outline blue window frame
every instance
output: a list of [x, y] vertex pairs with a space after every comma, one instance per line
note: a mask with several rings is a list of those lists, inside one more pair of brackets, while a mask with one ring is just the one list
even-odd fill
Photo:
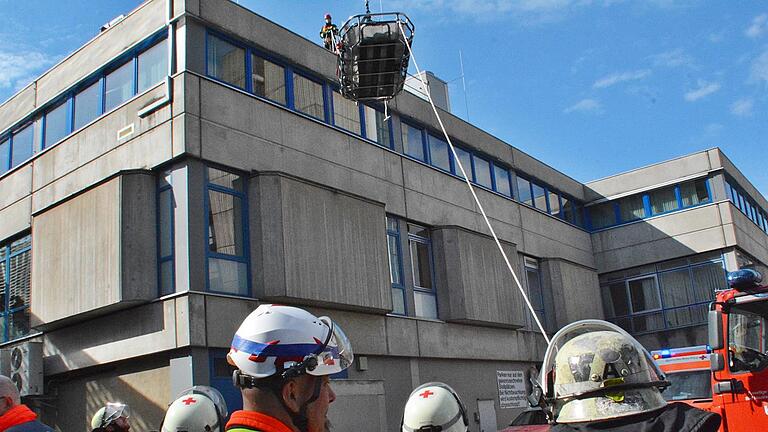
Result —
[[561, 211], [561, 203], [559, 194], [555, 191], [551, 189], [547, 188], [547, 200], [549, 207], [549, 213], [555, 216], [559, 216]]
[[103, 112], [102, 107], [102, 82], [100, 80], [86, 86], [75, 94], [74, 99], [74, 129], [76, 130], [81, 128], [95, 119]]
[[249, 261], [248, 254], [246, 185], [243, 176], [212, 167], [206, 167], [205, 219], [207, 234], [206, 261], [207, 285], [208, 291], [237, 295], [248, 296], [250, 292]]
[[546, 191], [544, 187], [534, 182], [531, 182], [532, 198], [534, 207], [548, 213], [549, 209]]
[[392, 135], [392, 125], [391, 118], [386, 118], [383, 112], [369, 106], [361, 105], [362, 115], [362, 122], [363, 136], [368, 139], [375, 142], [380, 145], [391, 149], [393, 148]]
[[473, 154], [472, 157], [474, 174], [476, 183], [484, 187], [489, 189], [493, 189], [492, 176], [491, 165], [490, 161], [475, 154]]
[[327, 111], [325, 104], [325, 85], [295, 72], [293, 72], [293, 83], [292, 87], [293, 93], [292, 103], [295, 110], [322, 121], [328, 122]]
[[[474, 181], [474, 177], [473, 170], [471, 153], [464, 149], [459, 147], [455, 147], [455, 151], [462, 166], [466, 172], [470, 180], [470, 181]], [[453, 166], [453, 170], [454, 174], [462, 178], [464, 178], [455, 160], [454, 160]]]
[[[547, 312], [548, 306], [546, 302], [541, 279], [539, 261], [531, 257], [524, 257], [524, 265], [529, 298], [532, 307], [547, 332], [551, 332], [553, 325], [550, 316]], [[532, 328], [536, 326], [535, 321], [531, 315], [529, 310], [525, 310], [529, 321], [528, 325]]]
[[229, 413], [242, 409], [243, 398], [240, 390], [232, 384], [232, 376], [235, 368], [228, 363], [227, 356], [229, 350], [225, 349], [209, 349], [210, 363], [210, 385], [221, 393], [226, 403]]
[[162, 81], [167, 74], [168, 70], [168, 52], [167, 39], [163, 39], [145, 51], [138, 55], [137, 62], [137, 91], [141, 93]]
[[134, 91], [135, 66], [133, 58], [113, 71], [107, 74], [105, 78], [104, 105], [104, 111], [110, 111], [124, 102], [128, 100], [135, 94]]
[[160, 296], [167, 295], [175, 292], [175, 272], [174, 265], [175, 247], [174, 243], [175, 233], [175, 225], [174, 221], [175, 215], [175, 203], [173, 187], [173, 176], [171, 172], [163, 172], [158, 180], [157, 208], [158, 240], [158, 284]]
[[449, 147], [446, 141], [431, 134], [427, 134], [429, 146], [429, 150], [430, 164], [446, 172], [451, 172], [451, 157]]
[[246, 90], [246, 49], [221, 37], [208, 33], [206, 41], [207, 48], [206, 63], [206, 74], [219, 80]]
[[43, 148], [46, 148], [56, 143], [71, 133], [71, 108], [69, 100], [65, 100], [56, 107], [48, 111], [45, 115], [45, 131], [43, 144]]
[[357, 103], [344, 97], [338, 91], [332, 91], [332, 100], [333, 124], [336, 126], [358, 135], [362, 135], [360, 110]]
[[498, 164], [494, 163], [493, 166], [494, 175], [493, 180], [494, 190], [508, 197], [512, 198], [512, 192], [510, 180], [510, 176], [509, 171]]
[[6, 172], [11, 168], [10, 163], [11, 163], [10, 154], [10, 148], [11, 146], [10, 139], [6, 138], [2, 138], [0, 141], [0, 176]]
[[269, 60], [265, 57], [251, 50], [250, 61], [251, 90], [255, 95], [263, 97], [285, 106], [287, 99], [286, 72], [285, 68]]
[[30, 333], [30, 318], [29, 313], [31, 266], [31, 235], [26, 236], [0, 244], [0, 305], [2, 309], [0, 313], [0, 336], [3, 342], [20, 338]]
[[[727, 198], [743, 213], [762, 230], [768, 233], [768, 220], [766, 210], [757, 205], [744, 191], [736, 182], [731, 179], [726, 179], [725, 184]], [[711, 196], [708, 181], [706, 184], [707, 192]], [[698, 187], [700, 192], [701, 186]]]
[[414, 300], [413, 315], [417, 317], [437, 319], [438, 315], [435, 284], [434, 283], [434, 267], [431, 242], [428, 229], [422, 226], [408, 223], [408, 236], [410, 260], [411, 264]]
[[400, 315], [406, 315], [407, 308], [406, 291], [403, 275], [403, 270], [402, 253], [400, 239], [400, 222], [397, 218], [390, 216], [386, 216], [386, 229], [388, 250], [392, 298], [393, 308], [392, 313]]
[[531, 189], [531, 183], [526, 179], [518, 175], [517, 177], [518, 197], [519, 202], [523, 203], [530, 206], [533, 206], [533, 197]]
[[426, 155], [424, 141], [424, 134], [422, 130], [405, 122], [401, 122], [402, 136], [403, 150], [405, 154], [423, 162], [426, 162]]

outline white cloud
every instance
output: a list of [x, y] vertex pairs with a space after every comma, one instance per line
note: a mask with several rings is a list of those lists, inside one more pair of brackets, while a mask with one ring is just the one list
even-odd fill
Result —
[[25, 85], [38, 73], [44, 68], [53, 63], [53, 59], [45, 54], [37, 52], [33, 52], [15, 53], [0, 51], [0, 88], [18, 88]]
[[754, 60], [751, 66], [750, 75], [750, 81], [755, 82], [764, 82], [768, 83], [768, 50], [765, 50], [758, 58]]
[[597, 100], [589, 98], [586, 98], [563, 110], [564, 113], [578, 112], [582, 113], [601, 114], [603, 113], [602, 104]]
[[760, 36], [765, 33], [768, 28], [768, 14], [762, 14], [754, 17], [751, 24], [744, 32], [747, 37], [752, 38], [756, 38]]
[[752, 111], [754, 103], [752, 99], [748, 98], [743, 98], [736, 101], [731, 105], [730, 110], [732, 114], [745, 117], [752, 116]]
[[680, 48], [673, 50], [649, 56], [655, 67], [663, 67], [674, 68], [684, 66], [692, 66], [694, 62], [692, 57]]
[[643, 69], [641, 70], [631, 71], [620, 73], [615, 73], [599, 79], [593, 84], [593, 88], [606, 88], [622, 82], [638, 80], [645, 78], [651, 74], [650, 69]]
[[698, 80], [698, 88], [692, 90], [685, 93], [684, 97], [686, 101], [693, 102], [697, 101], [713, 93], [718, 91], [722, 86], [718, 83], [712, 83], [702, 80]]

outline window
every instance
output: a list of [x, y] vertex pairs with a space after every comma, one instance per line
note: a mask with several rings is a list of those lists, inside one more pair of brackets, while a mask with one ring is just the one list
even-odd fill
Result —
[[699, 179], [694, 181], [683, 183], [680, 186], [680, 193], [683, 207], [688, 207], [698, 205], [709, 201], [709, 195], [707, 189], [707, 179]]
[[386, 220], [387, 228], [387, 238], [392, 295], [393, 313], [402, 315], [406, 315], [406, 290], [403, 283], [402, 268], [402, 258], [400, 242], [399, 222], [395, 217], [387, 216]]
[[156, 84], [162, 81], [164, 77], [168, 75], [168, 57], [166, 40], [165, 39], [138, 55], [138, 92], [140, 93], [150, 88]]
[[[474, 179], [473, 175], [471, 154], [467, 151], [459, 147], [455, 147], [455, 150], [462, 167], [466, 172], [470, 179], [470, 181]], [[457, 162], [454, 160], [454, 168], [455, 174], [462, 178], [464, 178], [460, 169]]]
[[212, 291], [238, 295], [247, 295], [249, 290], [249, 283], [247, 275], [247, 253], [245, 233], [246, 217], [247, 213], [244, 208], [245, 194], [244, 181], [241, 176], [221, 170], [208, 167], [207, 172], [207, 208], [206, 221], [208, 228], [207, 268], [208, 272], [208, 289]]
[[753, 371], [764, 370], [768, 365], [768, 311], [759, 301], [735, 306], [728, 315], [728, 340], [729, 364], [731, 372]]
[[31, 251], [31, 236], [27, 235], [17, 240], [0, 244], [0, 308], [0, 335], [3, 341], [15, 340], [30, 333], [29, 303], [30, 299]]
[[[725, 184], [727, 197], [733, 204], [762, 230], [768, 232], [768, 221], [765, 210], [754, 203], [744, 191], [731, 180], [726, 180]], [[686, 186], [685, 193], [681, 184], [681, 195], [683, 195], [683, 202], [693, 201], [697, 199], [701, 202], [703, 197], [705, 202], [709, 202], [710, 200], [706, 186], [706, 183], [698, 184]], [[686, 194], [691, 197], [686, 199]]]
[[34, 126], [31, 124], [12, 134], [11, 163], [11, 167], [16, 167], [33, 155], [34, 149]]
[[711, 399], [712, 395], [711, 378], [711, 373], [709, 369], [706, 370], [686, 371], [668, 373], [666, 376], [671, 385], [662, 393], [663, 397], [669, 402], [676, 401], [700, 399]]
[[437, 311], [436, 296], [432, 273], [433, 269], [431, 243], [428, 230], [418, 225], [408, 224], [408, 235], [411, 265], [413, 277], [414, 297], [414, 315], [418, 317], [437, 319]]
[[1, 175], [8, 171], [10, 167], [10, 140], [6, 139], [0, 139], [0, 175]]
[[531, 182], [534, 206], [535, 207], [544, 211], [547, 211], [547, 203], [545, 189], [541, 186], [535, 183]]
[[[551, 331], [546, 311], [544, 296], [541, 280], [541, 276], [539, 268], [539, 263], [537, 259], [529, 257], [524, 257], [524, 263], [529, 299], [533, 308], [546, 331]], [[533, 328], [537, 326], [528, 309], [526, 314], [529, 318], [529, 326]]]
[[592, 229], [599, 229], [616, 224], [616, 216], [614, 206], [612, 202], [608, 202], [589, 207], [588, 210]]
[[529, 181], [523, 178], [518, 176], [517, 179], [519, 197], [519, 201], [530, 206], [534, 205], [531, 192], [531, 185]]
[[101, 82], [97, 81], [75, 95], [74, 128], [75, 130], [79, 129], [89, 123], [94, 119], [101, 114], [101, 100], [100, 96]]
[[707, 307], [714, 297], [715, 291], [727, 288], [724, 266], [721, 253], [703, 254], [664, 262], [644, 267], [639, 271], [632, 271], [627, 273], [646, 273], [642, 275], [601, 283], [606, 316], [612, 321], [624, 327], [629, 331], [644, 332], [705, 324], [707, 320]]
[[559, 197], [557, 193], [550, 190], [548, 192], [548, 200], [550, 207], [550, 213], [553, 215], [558, 215], [560, 212], [560, 204]]
[[172, 172], [166, 172], [161, 175], [158, 184], [158, 240], [159, 278], [160, 296], [173, 293], [175, 291], [174, 274], [174, 214], [175, 205], [172, 184]]
[[58, 106], [49, 111], [45, 116], [45, 126], [44, 149], [54, 144], [62, 139], [70, 133], [69, 124], [69, 104], [67, 100]]
[[475, 178], [476, 183], [489, 189], [492, 189], [491, 171], [490, 162], [476, 155], [473, 155], [474, 170]]
[[368, 106], [364, 106], [365, 124], [365, 137], [376, 142], [380, 145], [391, 148], [390, 128], [389, 120], [385, 120], [384, 113]]
[[109, 111], [129, 99], [133, 96], [133, 88], [134, 66], [131, 60], [106, 76], [105, 87], [105, 111]]
[[353, 101], [343, 97], [339, 92], [333, 92], [334, 124], [346, 130], [357, 134], [361, 134], [360, 115], [358, 105]]
[[675, 187], [668, 187], [653, 191], [649, 193], [652, 213], [654, 215], [671, 211], [678, 209], [678, 203], [675, 191]]
[[215, 36], [208, 34], [207, 70], [207, 74], [215, 78], [243, 89], [246, 87], [245, 80], [245, 50]]
[[320, 120], [325, 120], [324, 109], [323, 87], [322, 85], [295, 73], [293, 74], [294, 94], [294, 106], [296, 110], [309, 115]]
[[403, 147], [404, 153], [421, 161], [425, 161], [424, 147], [422, 135], [422, 131], [405, 123], [401, 123]]
[[284, 105], [286, 104], [285, 71], [283, 67], [273, 63], [254, 54], [253, 53], [251, 63], [252, 71], [251, 76], [253, 93]]
[[495, 190], [500, 193], [508, 197], [512, 197], [512, 192], [511, 192], [509, 171], [502, 167], [494, 163], [494, 170]]
[[621, 222], [626, 222], [636, 220], [645, 217], [645, 209], [642, 195], [633, 195], [620, 199], [618, 202], [620, 213]]
[[428, 133], [428, 137], [430, 152], [430, 160], [432, 165], [450, 173], [451, 168], [449, 150], [447, 142]]

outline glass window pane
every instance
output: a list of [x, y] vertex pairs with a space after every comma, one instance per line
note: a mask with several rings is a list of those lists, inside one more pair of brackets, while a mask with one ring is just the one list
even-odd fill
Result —
[[509, 176], [509, 172], [504, 168], [495, 164], [494, 165], [494, 172], [496, 188], [496, 191], [500, 193], [509, 197], [512, 197], [510, 186]]
[[162, 81], [168, 73], [168, 64], [167, 41], [164, 39], [142, 53], [138, 57], [138, 91], [142, 92], [148, 89], [154, 85]]
[[651, 191], [649, 195], [650, 195], [652, 214], [658, 214], [678, 209], [678, 204], [674, 187], [667, 187], [659, 190]]
[[401, 123], [403, 145], [404, 153], [417, 159], [423, 161], [425, 161], [424, 149], [421, 130], [411, 126], [405, 123]]
[[[26, 251], [14, 256], [10, 257], [9, 300], [9, 311], [17, 311], [11, 314], [9, 321], [9, 339], [15, 339], [23, 336], [29, 333], [30, 270], [31, 251], [27, 249]], [[26, 239], [23, 244], [28, 245]]]
[[624, 197], [618, 201], [620, 212], [621, 221], [624, 222], [640, 219], [645, 217], [645, 213], [643, 199], [642, 195], [632, 195], [634, 196]]
[[173, 284], [173, 260], [170, 260], [161, 262], [160, 267], [160, 295], [167, 295], [173, 293], [175, 290]]
[[241, 88], [245, 88], [245, 50], [209, 34], [208, 44], [207, 61], [207, 71], [208, 75]]
[[209, 290], [217, 292], [239, 295], [247, 295], [247, 268], [245, 263], [215, 258], [208, 258]]
[[629, 290], [632, 309], [634, 313], [653, 310], [661, 308], [655, 278], [643, 278], [628, 281]]
[[664, 324], [663, 315], [661, 311], [656, 313], [646, 314], [639, 316], [634, 316], [631, 318], [632, 324], [632, 330], [635, 332], [646, 332], [658, 330], [664, 328]]
[[414, 224], [407, 224], [408, 233], [414, 236], [417, 236], [423, 239], [427, 239], [428, 241], [429, 235], [429, 230], [422, 226]]
[[592, 206], [588, 208], [591, 224], [593, 229], [597, 229], [613, 225], [616, 223], [616, 217], [614, 207], [612, 202], [607, 202], [599, 205]]
[[535, 183], [531, 183], [532, 186], [534, 206], [538, 209], [542, 210], [547, 211], [546, 197], [544, 188]]
[[165, 190], [159, 193], [158, 203], [159, 225], [160, 234], [159, 235], [159, 257], [166, 257], [172, 255], [173, 250], [172, 247], [173, 199], [172, 190]]
[[392, 296], [392, 300], [393, 308], [392, 312], [396, 314], [404, 315], [406, 314], [405, 305], [405, 290], [398, 288], [392, 288], [391, 290]]
[[679, 270], [664, 272], [659, 275], [659, 282], [664, 304], [666, 308], [670, 308], [687, 305], [694, 303], [693, 294], [693, 286], [689, 270], [687, 267]]
[[680, 184], [680, 190], [683, 206], [686, 207], [700, 204], [709, 201], [706, 185], [706, 178]]
[[570, 201], [570, 199], [566, 197], [561, 195], [562, 210], [560, 214], [560, 217], [565, 220], [574, 223], [574, 203]]
[[25, 336], [30, 333], [30, 317], [29, 308], [27, 307], [11, 314], [9, 321], [9, 340], [17, 339]]
[[490, 162], [480, 157], [473, 155], [475, 182], [480, 185], [490, 189], [492, 188]]
[[383, 113], [368, 106], [364, 106], [365, 119], [366, 135], [367, 138], [378, 143], [386, 147], [390, 147], [390, 139], [389, 122], [384, 120], [385, 117]]
[[705, 324], [707, 321], [707, 304], [700, 304], [691, 306], [675, 308], [664, 312], [665, 321], [668, 328], [680, 327], [698, 324]]
[[387, 230], [390, 231], [397, 233], [398, 231], [398, 222], [396, 218], [387, 216], [386, 218]]
[[732, 193], [732, 189], [731, 185], [727, 182], [725, 182], [725, 187], [727, 199], [733, 202], [734, 200], [733, 194]]
[[339, 92], [333, 92], [334, 124], [346, 130], [360, 135], [361, 131], [359, 108], [355, 102], [344, 97]]
[[550, 207], [550, 213], [553, 215], [558, 215], [560, 212], [560, 206], [558, 194], [550, 191], [548, 194], [548, 200]]
[[84, 126], [101, 114], [100, 95], [100, 81], [98, 81], [78, 93], [75, 97], [74, 130], [76, 130]]
[[209, 202], [209, 237], [208, 242], [210, 251], [217, 253], [235, 256], [243, 256], [244, 252], [243, 245], [243, 222], [241, 200], [240, 198], [230, 194], [208, 190]]
[[239, 192], [243, 192], [243, 180], [241, 176], [225, 171], [209, 167], [207, 170], [208, 182], [220, 186]]
[[[460, 162], [463, 168], [469, 177], [473, 179], [472, 167], [471, 158], [471, 154], [465, 150], [458, 147], [454, 147], [458, 156]], [[459, 167], [457, 162], [454, 160], [454, 174], [458, 175], [459, 177], [464, 178]]]
[[431, 165], [450, 172], [450, 163], [449, 148], [447, 142], [430, 134], [428, 136], [430, 152]]
[[437, 313], [436, 298], [434, 294], [420, 292], [418, 291], [414, 291], [414, 308], [415, 316], [425, 318], [437, 319]]
[[539, 310], [543, 310], [543, 294], [541, 290], [539, 271], [530, 267], [526, 267], [526, 276], [528, 288], [528, 293], [530, 297], [530, 301], [534, 309]]
[[320, 120], [324, 120], [323, 89], [322, 85], [295, 73], [293, 74], [294, 88], [294, 106], [296, 110], [309, 115]]
[[519, 197], [518, 196], [519, 201], [528, 205], [533, 205], [533, 202], [531, 193], [530, 182], [522, 177], [517, 177], [517, 181]]
[[401, 263], [402, 265], [398, 243], [399, 237], [395, 235], [387, 235], [388, 242], [389, 262], [390, 269], [391, 283], [402, 286]]
[[419, 288], [431, 290], [433, 287], [432, 282], [430, 248], [428, 244], [416, 241], [410, 241], [411, 258], [413, 273], [413, 283], [416, 288]]
[[69, 134], [68, 113], [69, 105], [68, 101], [66, 101], [57, 107], [48, 112], [45, 117], [45, 130], [44, 147], [48, 147], [54, 144]]
[[689, 371], [670, 373], [665, 376], [671, 384], [662, 394], [664, 398], [668, 401], [699, 399], [712, 399], [711, 373], [708, 369], [701, 371]]
[[133, 85], [134, 73], [133, 62], [131, 60], [106, 76], [105, 89], [105, 111], [109, 111], [129, 99], [133, 96]]
[[262, 96], [285, 105], [286, 103], [285, 72], [283, 67], [275, 64], [256, 55], [252, 55], [252, 86], [254, 94]]
[[10, 162], [10, 142], [8, 139], [0, 141], [0, 175], [8, 171]]
[[693, 281], [693, 289], [692, 302], [707, 302], [713, 299], [715, 291], [728, 289], [726, 277], [722, 262], [717, 261], [690, 268]]
[[606, 308], [606, 315], [610, 317], [630, 315], [629, 302], [627, 295], [625, 282], [621, 281], [608, 285], [607, 287], [603, 287], [604, 301]]
[[33, 155], [34, 141], [34, 129], [32, 125], [30, 125], [12, 135], [12, 157], [11, 166], [14, 167], [19, 165], [28, 159]]

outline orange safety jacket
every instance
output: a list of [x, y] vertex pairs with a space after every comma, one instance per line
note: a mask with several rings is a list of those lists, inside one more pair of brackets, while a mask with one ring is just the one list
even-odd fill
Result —
[[231, 417], [227, 423], [226, 428], [226, 432], [293, 432], [295, 431], [279, 420], [271, 416], [259, 412], [239, 410], [232, 413]]

